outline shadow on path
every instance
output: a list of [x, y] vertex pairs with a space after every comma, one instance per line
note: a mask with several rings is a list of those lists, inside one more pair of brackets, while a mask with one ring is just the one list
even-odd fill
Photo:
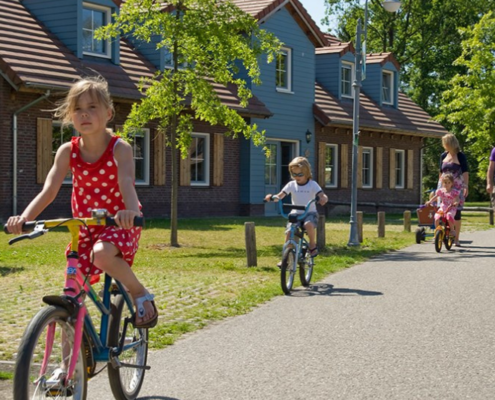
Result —
[[158, 396], [146, 396], [144, 397], [138, 397], [137, 400], [178, 400], [180, 399], [170, 397]]
[[308, 289], [304, 288], [300, 288], [295, 290], [291, 293], [291, 297], [306, 297], [319, 295], [322, 296], [380, 296], [384, 294], [382, 292], [370, 291], [358, 289], [342, 288], [336, 288], [331, 284], [323, 284], [319, 284], [311, 285]]

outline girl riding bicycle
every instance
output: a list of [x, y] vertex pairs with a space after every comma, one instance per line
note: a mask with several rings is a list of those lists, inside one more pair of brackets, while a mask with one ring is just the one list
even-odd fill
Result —
[[[312, 179], [311, 165], [305, 157], [295, 157], [289, 165], [289, 171], [293, 180], [286, 184], [282, 191], [276, 195], [274, 201], [278, 201], [291, 194], [292, 204], [303, 206], [313, 199], [317, 196], [319, 197], [318, 203], [321, 205], [327, 204], [328, 198], [322, 190], [318, 183]], [[313, 203], [308, 213], [303, 222], [303, 225], [307, 232], [309, 240], [310, 253], [313, 258], [318, 255], [318, 250], [316, 244], [316, 229], [318, 221], [318, 216], [316, 207]], [[264, 199], [268, 202], [272, 200], [272, 194], [267, 194]], [[287, 231], [286, 241], [289, 239]]]
[[81, 228], [79, 235], [79, 261], [78, 266], [86, 276], [93, 276], [105, 272], [122, 283], [127, 288], [135, 303], [137, 316], [134, 325], [141, 328], [150, 328], [156, 326], [158, 313], [151, 294], [141, 284], [131, 269], [141, 232], [141, 228], [133, 226], [134, 217], [142, 215], [141, 208], [134, 185], [134, 164], [132, 147], [118, 137], [113, 135], [106, 127], [108, 122], [113, 118], [114, 110], [107, 83], [102, 77], [89, 77], [80, 80], [73, 85], [65, 98], [55, 110], [55, 117], [62, 119], [63, 123], [72, 124], [81, 136], [72, 138], [71, 142], [63, 144], [56, 153], [54, 164], [50, 170], [42, 190], [27, 207], [20, 216], [13, 216], [8, 219], [6, 226], [10, 233], [21, 234], [23, 223], [35, 219], [55, 198], [68, 172], [72, 172], [72, 211], [74, 218], [91, 217], [91, 209], [105, 208], [114, 216], [118, 227], [106, 226], [92, 226], [90, 233], [86, 227]]
[[[440, 200], [439, 208], [434, 217], [435, 221], [435, 228], [439, 225], [440, 218], [444, 215], [452, 228], [454, 227], [454, 218], [457, 211], [457, 206], [459, 203], [459, 191], [453, 188], [454, 184], [454, 178], [452, 174], [448, 173], [442, 175], [441, 179], [442, 183], [442, 188], [438, 189], [435, 194], [431, 199], [425, 203], [429, 205], [437, 200]], [[455, 236], [455, 231], [451, 234]]]

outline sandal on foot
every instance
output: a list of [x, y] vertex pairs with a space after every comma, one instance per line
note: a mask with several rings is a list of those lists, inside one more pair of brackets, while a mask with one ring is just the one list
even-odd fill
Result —
[[67, 371], [63, 368], [56, 368], [48, 379], [45, 383], [48, 390], [46, 395], [49, 397], [55, 397], [63, 395], [68, 396], [72, 396], [72, 387], [64, 387], [67, 376]]
[[[136, 309], [136, 312], [133, 324], [136, 328], [151, 328], [155, 327], [158, 321], [158, 311], [155, 305], [154, 299], [154, 295], [147, 292], [144, 296], [139, 297], [134, 300]], [[153, 307], [154, 311], [154, 316], [148, 320], [143, 322], [139, 324], [135, 321], [138, 317], [141, 318], [145, 316], [144, 302], [149, 301]]]
[[318, 248], [316, 247], [314, 248], [309, 250], [310, 252], [311, 257], [316, 257], [318, 254]]

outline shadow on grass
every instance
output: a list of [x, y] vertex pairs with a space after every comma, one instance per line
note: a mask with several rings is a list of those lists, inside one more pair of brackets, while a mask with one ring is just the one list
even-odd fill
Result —
[[12, 274], [20, 273], [20, 272], [24, 271], [24, 268], [22, 267], [13, 267], [1, 266], [0, 264], [0, 276], [3, 277]]
[[381, 292], [358, 289], [344, 288], [337, 288], [330, 284], [323, 284], [318, 284], [310, 285], [309, 289], [303, 288], [299, 288], [293, 291], [291, 295], [293, 297], [299, 297], [322, 296], [380, 296], [384, 294]]

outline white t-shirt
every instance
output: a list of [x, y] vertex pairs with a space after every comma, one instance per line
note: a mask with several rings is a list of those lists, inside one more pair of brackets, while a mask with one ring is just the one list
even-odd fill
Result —
[[[282, 190], [286, 195], [291, 194], [291, 198], [292, 204], [305, 206], [311, 200], [315, 198], [318, 193], [322, 192], [322, 190], [318, 183], [311, 179], [310, 179], [303, 185], [298, 185], [295, 180], [290, 181]], [[315, 203], [312, 203], [309, 209], [309, 212], [317, 212]]]

